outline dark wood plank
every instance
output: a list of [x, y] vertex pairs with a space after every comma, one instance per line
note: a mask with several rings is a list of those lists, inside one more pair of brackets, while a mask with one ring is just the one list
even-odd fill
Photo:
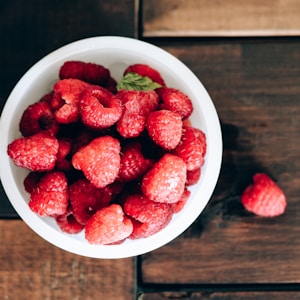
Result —
[[148, 0], [143, 2], [143, 37], [168, 36], [272, 36], [300, 35], [300, 22], [299, 15], [300, 11], [299, 0], [274, 1], [270, 0], [261, 1], [253, 0], [244, 1], [232, 0], [223, 1], [213, 0]]
[[[223, 127], [224, 151], [222, 168], [218, 184], [210, 202], [198, 220], [183, 234], [168, 245], [142, 257], [142, 278], [145, 283], [281, 283], [287, 282], [300, 283], [300, 241], [297, 237], [300, 233], [299, 221], [300, 215], [300, 163], [299, 159], [300, 145], [300, 108], [299, 104], [300, 84], [300, 42], [295, 39], [274, 39], [205, 41], [196, 39], [192, 41], [183, 40], [173, 41], [153, 40], [159, 45], [179, 58], [193, 70], [207, 88], [217, 108]], [[240, 203], [239, 193], [250, 183], [253, 173], [262, 171], [269, 174], [283, 189], [287, 196], [288, 205], [286, 213], [282, 216], [272, 219], [256, 217], [245, 211]]]
[[58, 300], [73, 299], [109, 299], [113, 300], [118, 299], [135, 299], [134, 264], [134, 259], [105, 260], [88, 258], [69, 253], [51, 245], [47, 242], [43, 240], [33, 232], [20, 220], [0, 220], [0, 295], [0, 299], [54, 299]]
[[[94, 36], [109, 35], [116, 35], [132, 37], [136, 36], [136, 16], [135, 1], [129, 0], [106, 1], [89, 0], [81, 1], [77, 0], [71, 1], [45, 1], [33, 0], [29, 1], [12, 0], [0, 2], [0, 77], [0, 110], [1, 112], [9, 93], [20, 78], [31, 66], [44, 56], [56, 49], [68, 43], [81, 39]], [[1, 186], [0, 189], [0, 217], [17, 217], [16, 213], [10, 206]]]
[[147, 300], [156, 300], [177, 299], [186, 300], [190, 299], [213, 300], [263, 300], [267, 299], [278, 300], [287, 299], [294, 300], [299, 299], [299, 292], [239, 292], [228, 293], [224, 292], [167, 292], [162, 293], [156, 293], [142, 294], [140, 299]]

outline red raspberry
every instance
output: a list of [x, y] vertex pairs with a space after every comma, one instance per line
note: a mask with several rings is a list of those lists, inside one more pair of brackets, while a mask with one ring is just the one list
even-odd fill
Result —
[[[165, 88], [165, 83], [158, 71], [145, 64], [137, 64], [130, 66], [125, 70], [124, 75], [130, 72], [139, 74], [129, 74], [123, 85], [118, 85], [115, 79], [110, 76], [109, 70], [100, 65], [75, 61], [68, 61], [60, 69], [60, 80], [54, 84], [53, 91], [43, 96], [40, 101], [28, 107], [24, 112], [19, 125], [21, 133], [26, 137], [17, 140], [8, 145], [7, 152], [16, 165], [32, 170], [24, 181], [25, 190], [31, 193], [29, 207], [39, 215], [53, 217], [63, 232], [75, 234], [85, 229], [86, 240], [93, 244], [120, 244], [128, 237], [132, 239], [150, 236], [165, 227], [171, 220], [173, 213], [182, 210], [190, 195], [187, 186], [196, 183], [199, 179], [204, 156], [206, 151], [206, 137], [202, 131], [192, 127], [188, 117], [193, 109], [188, 96], [175, 89]], [[154, 81], [157, 85], [148, 79], [139, 76], [146, 76]], [[134, 87], [140, 90], [125, 90]], [[164, 87], [154, 90], [160, 84]], [[198, 155], [201, 151], [200, 165]], [[136, 138], [129, 141], [125, 138]], [[117, 88], [125, 88], [117, 92]]]
[[274, 217], [283, 214], [286, 208], [286, 198], [283, 192], [269, 176], [263, 173], [258, 173], [253, 176], [253, 184], [249, 185], [243, 192], [241, 196], [241, 201], [245, 208], [247, 210], [257, 215], [265, 217]]
[[142, 76], [148, 77], [149, 78], [153, 81], [163, 86], [165, 86], [165, 83], [159, 72], [153, 68], [148, 65], [144, 64], [134, 64], [127, 67], [128, 68], [124, 71], [124, 75], [126, 75], [128, 73], [136, 73]]
[[87, 83], [78, 79], [64, 79], [55, 83], [53, 87], [54, 91], [53, 97], [51, 101], [51, 106], [54, 111], [54, 115], [58, 123], [67, 124], [75, 122], [79, 120], [80, 115], [79, 110], [79, 106], [80, 96], [83, 91], [91, 85]]
[[129, 216], [142, 223], [160, 224], [161, 219], [168, 219], [173, 213], [172, 205], [165, 203], [155, 202], [150, 200], [145, 196], [141, 194], [134, 194], [136, 195], [131, 195], [126, 198], [124, 206], [124, 212]]
[[138, 221], [134, 219], [132, 219], [133, 226], [133, 230], [129, 238], [132, 239], [146, 238], [160, 231], [165, 227], [166, 227], [171, 220], [172, 216], [172, 214], [168, 215], [166, 215], [162, 218], [156, 223], [147, 222], [143, 223]]
[[30, 136], [40, 132], [45, 131], [52, 135], [56, 135], [59, 129], [59, 127], [55, 119], [49, 103], [45, 101], [40, 101], [28, 106], [23, 113], [20, 121], [19, 126], [20, 131], [24, 137]]
[[66, 176], [63, 172], [53, 171], [45, 174], [40, 180], [32, 192], [30, 196], [29, 206], [32, 211], [42, 216], [55, 216], [64, 214], [67, 210], [68, 206], [68, 184]]
[[199, 140], [203, 147], [203, 151], [202, 156], [204, 157], [206, 155], [207, 147], [206, 134], [200, 129], [192, 126], [192, 125], [189, 119], [185, 119], [184, 121], [183, 119], [183, 128], [189, 127], [193, 128], [196, 136]]
[[157, 162], [154, 165], [143, 177], [141, 187], [143, 194], [151, 200], [159, 202], [170, 203], [174, 203], [178, 201], [181, 197], [185, 187], [186, 177], [186, 165], [182, 159], [177, 156], [167, 153]]
[[132, 142], [127, 145], [122, 149], [121, 162], [119, 173], [119, 180], [126, 182], [138, 179], [149, 169], [152, 164], [152, 161], [148, 159], [145, 159], [141, 150], [141, 144], [137, 142]]
[[187, 119], [183, 119], [183, 127], [192, 127], [192, 124], [190, 119], [189, 118]]
[[187, 171], [192, 171], [199, 168], [203, 165], [204, 161], [203, 154], [205, 150], [204, 151], [204, 146], [201, 142], [197, 135], [196, 131], [191, 127], [184, 127], [182, 135], [181, 140], [178, 145], [174, 150], [173, 153], [177, 155], [184, 160], [187, 166]]
[[147, 116], [150, 112], [155, 110], [158, 108], [159, 104], [159, 98], [156, 92], [152, 90], [145, 91], [135, 90], [120, 90], [117, 95], [121, 100], [124, 105], [128, 102], [132, 102], [135, 106], [136, 110]]
[[95, 213], [88, 221], [85, 227], [85, 237], [89, 243], [94, 244], [111, 244], [123, 240], [129, 236], [132, 232], [133, 228], [132, 221], [125, 215], [121, 206], [117, 204], [111, 204], [110, 206], [102, 208]]
[[70, 153], [72, 145], [72, 143], [70, 139], [62, 138], [60, 139], [58, 139], [59, 145], [57, 156], [57, 160], [55, 165], [55, 169], [58, 170], [67, 172], [68, 170], [69, 172], [72, 166], [71, 162], [67, 157]]
[[187, 170], [187, 180], [186, 185], [189, 186], [196, 184], [199, 180], [201, 176], [201, 168], [197, 168], [191, 171]]
[[110, 76], [110, 72], [108, 69], [101, 65], [93, 63], [88, 63], [80, 61], [67, 61], [62, 65], [60, 69], [59, 74], [60, 79], [64, 79], [68, 78], [79, 79], [86, 82], [91, 84], [102, 85], [106, 83]]
[[112, 191], [109, 186], [100, 189], [96, 187], [86, 179], [79, 179], [69, 186], [69, 194], [70, 202], [73, 214], [75, 218], [80, 224], [84, 225], [93, 214], [98, 210], [108, 205], [112, 198]]
[[84, 229], [84, 225], [81, 224], [77, 222], [77, 221], [74, 217], [71, 210], [68, 210], [65, 214], [61, 215], [60, 215], [55, 218], [58, 225], [62, 231], [67, 233], [70, 234], [76, 234], [80, 232]]
[[195, 132], [196, 136], [202, 145], [203, 150], [202, 154], [203, 158], [206, 154], [207, 148], [206, 137], [205, 133], [201, 130], [197, 128], [193, 127], [193, 128]]
[[68, 154], [70, 153], [72, 145], [72, 141], [70, 139], [66, 138], [60, 138], [58, 139], [59, 145], [59, 150], [58, 148], [57, 158], [58, 160], [65, 159]]
[[99, 129], [107, 128], [111, 126], [118, 121], [122, 113], [122, 105], [120, 100], [113, 94], [104, 88], [95, 86], [87, 89], [81, 94], [81, 100], [79, 104], [82, 122], [90, 128]]
[[95, 133], [92, 131], [86, 128], [84, 128], [82, 127], [76, 134], [76, 135], [72, 142], [71, 155], [75, 154], [81, 147], [85, 146], [91, 142], [95, 137]]
[[115, 94], [117, 93], [117, 82], [113, 77], [109, 77], [107, 81], [106, 81], [104, 86], [103, 87], [112, 93]]
[[182, 196], [179, 201], [173, 204], [173, 209], [174, 213], [178, 213], [179, 212], [183, 209], [190, 197], [191, 193], [188, 189], [185, 188], [184, 192], [183, 192]]
[[87, 145], [81, 148], [73, 155], [72, 160], [73, 167], [79, 170], [82, 170], [87, 179], [91, 181], [97, 188], [102, 188], [111, 183], [115, 180], [118, 174], [120, 166], [120, 144], [118, 140], [110, 136], [105, 136], [96, 138]]
[[125, 213], [132, 218], [133, 226], [133, 231], [129, 238], [135, 239], [148, 237], [156, 233], [165, 227], [170, 221], [172, 217], [173, 213], [173, 208], [171, 204], [165, 203], [161, 203], [152, 201], [143, 195], [139, 194], [135, 194], [127, 197], [125, 201], [124, 208]]
[[22, 167], [28, 169], [32, 171], [49, 171], [54, 169], [57, 157], [58, 150], [59, 144], [56, 138], [52, 136], [47, 135], [43, 133], [37, 133], [37, 134], [27, 137], [18, 138], [8, 145], [7, 152], [9, 156], [17, 166]]
[[23, 182], [25, 190], [30, 194], [31, 194], [34, 189], [44, 174], [41, 172], [29, 172], [27, 176], [25, 178]]
[[120, 134], [124, 137], [129, 138], [134, 137], [138, 137], [144, 129], [145, 127], [146, 118], [150, 112], [154, 110], [158, 107], [158, 103], [159, 99], [157, 95], [154, 91], [148, 91], [122, 90], [118, 92], [117, 97], [121, 99], [123, 106], [123, 111], [122, 115], [120, 119], [117, 123], [117, 129]]
[[53, 97], [54, 93], [53, 91], [50, 92], [44, 95], [40, 98], [39, 102], [47, 102], [50, 106], [51, 101]]
[[129, 107], [129, 105], [126, 105], [125, 109], [124, 107], [123, 113], [120, 119], [117, 123], [117, 127], [116, 125], [117, 130], [122, 137], [127, 138], [131, 138], [138, 137], [143, 131], [145, 127], [145, 123], [146, 119], [145, 116], [133, 111]]
[[167, 110], [159, 110], [150, 113], [147, 120], [146, 124], [146, 128], [151, 139], [157, 144], [163, 148], [167, 150], [172, 150], [177, 146], [180, 141], [182, 133], [182, 121], [180, 115], [174, 112]]
[[179, 114], [184, 119], [189, 117], [193, 111], [193, 107], [191, 99], [185, 94], [179, 90], [174, 88], [166, 87], [156, 89], [156, 91], [163, 103], [162, 106], [163, 109], [167, 109], [175, 112]]

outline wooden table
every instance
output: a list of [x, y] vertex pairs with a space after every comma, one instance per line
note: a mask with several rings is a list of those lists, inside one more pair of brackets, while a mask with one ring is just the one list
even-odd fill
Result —
[[[296, 35], [284, 34], [268, 36], [226, 36], [203, 37], [199, 32], [190, 36], [147, 34], [146, 29], [151, 27], [143, 15], [146, 6], [130, 0], [106, 1], [54, 1], [49, 2], [13, 0], [1, 5], [0, 31], [1, 79], [0, 91], [1, 109], [10, 91], [21, 76], [33, 63], [52, 50], [74, 40], [97, 35], [119, 35], [139, 38], [160, 46], [177, 57], [192, 69], [206, 87], [214, 102], [222, 124], [224, 147], [223, 162], [220, 177], [212, 198], [204, 211], [186, 232], [162, 248], [138, 257], [116, 260], [100, 260], [87, 258], [68, 253], [49, 244], [32, 232], [16, 214], [9, 204], [2, 189], [0, 195], [0, 299], [157, 299], [300, 299], [300, 206], [299, 202], [300, 186], [300, 104], [300, 40]], [[262, 171], [268, 173], [285, 191], [288, 203], [286, 214], [276, 218], [260, 218], [246, 212], [241, 205], [239, 196], [244, 187], [250, 183], [253, 173]]]

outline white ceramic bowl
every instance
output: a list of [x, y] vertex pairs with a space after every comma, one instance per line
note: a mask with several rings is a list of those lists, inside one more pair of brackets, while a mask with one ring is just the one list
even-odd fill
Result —
[[[101, 37], [87, 38], [67, 45], [49, 54], [30, 68], [17, 84], [7, 100], [1, 116], [0, 131], [0, 142], [1, 180], [6, 193], [15, 210], [28, 226], [47, 241], [67, 251], [84, 256], [98, 258], [121, 258], [139, 255], [161, 247], [175, 238], [183, 232], [192, 224], [202, 211], [208, 202], [215, 187], [219, 174], [222, 155], [222, 140], [219, 120], [215, 108], [209, 95], [197, 77], [179, 60], [165, 51], [151, 44], [131, 38], [107, 36]], [[193, 102], [194, 110], [191, 119], [193, 125], [203, 130], [207, 137], [207, 152], [200, 181], [190, 189], [192, 194], [184, 209], [175, 215], [167, 227], [151, 237], [134, 240], [127, 239], [124, 243], [117, 245], [91, 245], [85, 240], [83, 232], [76, 235], [69, 235], [62, 232], [53, 218], [40, 217], [31, 211], [28, 206], [29, 195], [24, 190], [23, 181], [28, 171], [14, 165], [7, 154], [7, 145], [20, 135], [18, 126], [20, 118], [25, 108], [30, 104], [38, 100], [46, 92], [51, 90], [54, 83], [58, 78], [58, 71], [63, 62], [69, 60], [79, 60], [98, 63], [103, 65], [110, 69], [112, 75], [115, 79], [119, 80], [128, 64], [141, 63], [149, 64], [160, 72], [168, 86], [177, 88], [189, 95]]]

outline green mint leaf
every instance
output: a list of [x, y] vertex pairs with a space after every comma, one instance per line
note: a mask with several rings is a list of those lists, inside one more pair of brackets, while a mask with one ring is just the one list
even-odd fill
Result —
[[117, 90], [136, 90], [143, 91], [152, 90], [161, 87], [161, 85], [153, 81], [148, 77], [139, 75], [139, 74], [131, 72], [128, 72], [117, 85]]

